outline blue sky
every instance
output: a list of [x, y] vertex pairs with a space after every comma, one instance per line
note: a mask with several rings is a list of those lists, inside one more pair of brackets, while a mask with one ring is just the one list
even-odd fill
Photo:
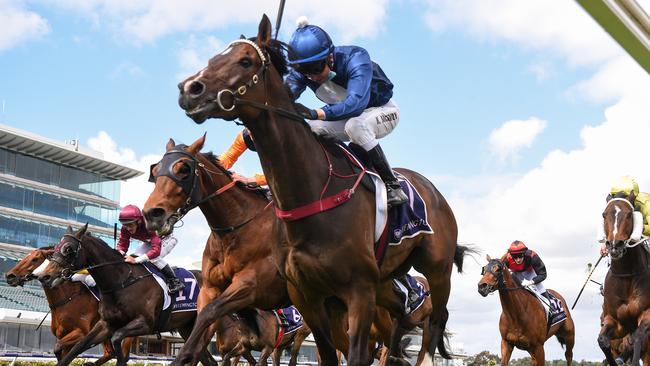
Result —
[[[401, 106], [401, 124], [382, 143], [392, 164], [424, 172], [447, 197], [457, 217], [460, 242], [477, 244], [483, 252], [499, 256], [513, 239], [522, 239], [539, 252], [549, 270], [547, 285], [573, 299], [584, 279], [583, 266], [598, 255], [594, 235], [609, 182], [622, 173], [635, 175], [643, 188], [650, 186], [644, 143], [650, 137], [649, 78], [574, 1], [461, 0], [331, 1], [288, 1], [280, 38], [287, 41], [299, 14], [329, 30], [336, 44], [356, 44], [366, 48], [395, 84], [394, 100]], [[263, 11], [274, 21], [277, 4], [263, 1], [243, 2], [221, 7], [221, 2], [205, 0], [175, 1], [38, 0], [0, 1], [0, 23], [10, 21], [12, 32], [0, 33], [0, 99], [5, 103], [0, 122], [56, 140], [79, 138], [83, 145], [102, 151], [109, 160], [142, 169], [160, 157], [168, 137], [188, 143], [208, 131], [207, 148], [221, 153], [241, 127], [221, 121], [209, 121], [199, 126], [190, 121], [177, 105], [177, 82], [206, 65], [207, 59], [241, 34], [253, 36]], [[476, 292], [480, 259], [468, 261], [467, 275], [453, 277], [450, 326], [456, 344], [470, 353], [499, 350], [497, 324], [499, 305], [495, 296], [483, 300]], [[575, 358], [598, 359], [600, 355], [595, 343], [600, 302], [596, 287], [587, 289], [583, 307], [575, 313], [579, 336]], [[200, 260], [201, 244], [209, 232], [197, 212], [176, 232], [188, 249], [171, 255], [177, 262], [187, 264]], [[151, 187], [141, 178], [122, 184], [123, 203], [142, 204]], [[235, 168], [248, 175], [260, 170], [255, 154], [247, 153]], [[624, 160], [608, 152], [619, 141], [631, 141]], [[548, 344], [547, 355], [557, 359], [563, 354], [558, 344]], [[302, 99], [307, 106], [320, 106], [311, 95]]]

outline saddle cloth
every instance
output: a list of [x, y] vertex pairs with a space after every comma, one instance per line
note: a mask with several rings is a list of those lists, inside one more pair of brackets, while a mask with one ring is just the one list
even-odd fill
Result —
[[191, 272], [183, 268], [177, 267], [173, 267], [175, 273], [178, 278], [185, 283], [185, 288], [181, 291], [175, 294], [173, 298], [168, 294], [168, 288], [164, 276], [156, 266], [149, 262], [145, 262], [144, 265], [147, 270], [152, 274], [160, 286], [164, 294], [163, 310], [165, 310], [172, 304], [172, 312], [195, 311], [197, 310], [197, 303], [199, 291], [198, 281]]
[[395, 171], [394, 172], [402, 188], [408, 197], [410, 202], [388, 209], [386, 187], [379, 175], [373, 171], [366, 156], [363, 156], [364, 152], [351, 148], [340, 141], [337, 146], [349, 152], [357, 163], [370, 169], [367, 173], [371, 178], [375, 188], [376, 204], [375, 237], [375, 248], [378, 264], [382, 261], [387, 245], [399, 245], [405, 239], [414, 237], [425, 232], [432, 235], [433, 231], [427, 220], [426, 204], [417, 190], [407, 178]]
[[[301, 315], [297, 309], [293, 306], [282, 308], [274, 311], [279, 322], [283, 329], [283, 334], [288, 334], [293, 332], [300, 328], [303, 324]], [[280, 319], [279, 314], [283, 314], [286, 320], [286, 325]]]
[[414, 289], [418, 296], [414, 301], [411, 301], [408, 294], [408, 290], [403, 283], [396, 279], [392, 279], [395, 291], [401, 296], [404, 297], [404, 303], [406, 311], [406, 315], [410, 314], [421, 307], [424, 302], [429, 294], [430, 293], [425, 290], [424, 286], [413, 277], [407, 274], [406, 277], [409, 283], [411, 288]]
[[554, 296], [551, 292], [547, 291], [549, 295], [550, 299], [550, 305], [548, 299], [542, 295], [528, 288], [525, 288], [530, 292], [540, 301], [545, 311], [547, 318], [547, 328], [548, 328], [565, 320], [567, 316], [562, 304], [561, 300]]

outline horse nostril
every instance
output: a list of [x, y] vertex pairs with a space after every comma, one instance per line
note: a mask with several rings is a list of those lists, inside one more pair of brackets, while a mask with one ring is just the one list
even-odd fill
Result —
[[189, 87], [189, 94], [193, 97], [197, 97], [203, 94], [205, 90], [205, 86], [202, 82], [198, 81], [192, 81]]
[[162, 208], [155, 208], [151, 209], [147, 212], [147, 216], [152, 219], [160, 219], [164, 218], [165, 214], [165, 210]]

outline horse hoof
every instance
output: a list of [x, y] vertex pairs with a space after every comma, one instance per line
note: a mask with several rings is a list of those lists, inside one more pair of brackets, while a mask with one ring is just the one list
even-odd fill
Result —
[[401, 358], [391, 356], [388, 357], [387, 365], [390, 366], [411, 366], [409, 362]]
[[615, 359], [616, 364], [619, 365], [624, 365], [625, 363], [625, 361], [621, 358], [619, 357]]

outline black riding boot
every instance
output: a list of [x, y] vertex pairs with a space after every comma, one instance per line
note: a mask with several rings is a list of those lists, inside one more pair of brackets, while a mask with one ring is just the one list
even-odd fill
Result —
[[380, 145], [377, 145], [367, 152], [375, 169], [385, 183], [387, 190], [387, 200], [388, 206], [393, 206], [400, 205], [407, 202], [408, 198], [403, 191], [388, 162]]
[[161, 271], [166, 278], [166, 281], [169, 288], [169, 293], [170, 295], [183, 290], [185, 286], [184, 283], [179, 280], [170, 266], [166, 265]]

